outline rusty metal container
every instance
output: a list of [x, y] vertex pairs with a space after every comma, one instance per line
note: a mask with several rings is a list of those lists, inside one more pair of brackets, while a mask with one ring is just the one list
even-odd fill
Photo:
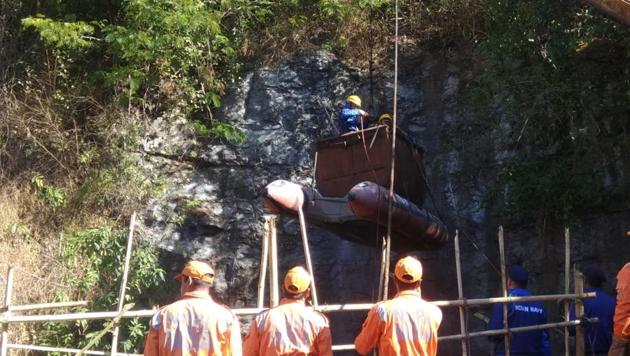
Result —
[[[391, 142], [392, 130], [387, 126], [375, 126], [367, 129], [320, 141], [315, 143], [316, 159], [315, 176], [318, 190], [323, 196], [332, 197], [342, 197], [348, 193], [352, 187], [361, 182], [368, 181], [373, 182], [385, 188], [389, 188], [391, 160]], [[399, 130], [397, 136], [395, 162], [395, 175], [394, 192], [419, 206], [423, 205], [426, 188], [423, 163], [424, 149], [413, 143], [405, 133]]]
[[596, 7], [608, 15], [625, 24], [630, 26], [630, 0], [584, 0], [584, 2]]

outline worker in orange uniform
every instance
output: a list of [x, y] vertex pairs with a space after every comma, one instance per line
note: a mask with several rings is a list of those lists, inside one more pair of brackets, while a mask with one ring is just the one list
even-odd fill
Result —
[[161, 308], [152, 318], [149, 332], [144, 345], [144, 356], [160, 356], [233, 355], [238, 356], [242, 355], [240, 328], [238, 320], [231, 310], [214, 302], [209, 293], [214, 277], [214, 271], [207, 263], [199, 261], [190, 261], [176, 278], [180, 283], [181, 300]]
[[378, 303], [370, 310], [360, 333], [355, 340], [355, 347], [357, 352], [364, 355], [369, 353], [377, 344], [379, 356], [400, 355], [409, 355], [432, 356], [437, 355], [438, 341], [437, 331], [442, 319], [442, 314], [439, 308], [422, 299], [421, 292], [422, 265], [416, 258], [410, 256], [400, 259], [395, 265], [395, 282], [398, 294], [392, 299]]
[[630, 355], [630, 263], [626, 263], [617, 274], [617, 280], [616, 291], [617, 289], [616, 305], [613, 320], [613, 334], [611, 346], [608, 353], [609, 356], [621, 356]]
[[253, 320], [248, 334], [245, 338], [244, 347], [244, 355], [248, 356], [307, 355], [332, 356], [332, 343], [328, 320], [324, 315], [307, 306], [305, 302], [310, 296], [311, 275], [302, 267], [298, 266], [289, 270], [284, 279], [284, 296], [279, 306], [270, 309], [260, 313]]

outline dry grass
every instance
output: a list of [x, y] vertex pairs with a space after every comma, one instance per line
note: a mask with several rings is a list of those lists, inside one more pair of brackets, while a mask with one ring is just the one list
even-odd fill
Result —
[[[368, 9], [359, 9], [349, 1], [347, 7], [353, 7], [342, 20], [332, 20], [320, 14], [307, 14], [308, 20], [296, 26], [286, 21], [279, 21], [259, 32], [252, 35], [252, 39], [243, 43], [240, 53], [255, 58], [260, 58], [263, 63], [268, 64], [278, 63], [287, 58], [324, 47], [331, 50], [342, 60], [364, 70], [368, 70], [371, 59], [373, 69], [392, 68], [395, 27], [393, 3], [380, 11], [375, 10], [371, 18]], [[399, 34], [402, 46], [421, 48], [425, 46], [444, 46], [463, 41], [471, 41], [481, 34], [484, 16], [483, 0], [443, 0], [438, 2], [409, 1], [401, 3], [399, 13]], [[282, 15], [287, 18], [296, 14]]]
[[[11, 304], [18, 305], [36, 303], [52, 302], [54, 295], [58, 292], [70, 292], [62, 280], [64, 273], [64, 267], [57, 262], [58, 248], [58, 236], [51, 230], [44, 230], [36, 225], [31, 218], [37, 209], [38, 204], [37, 197], [28, 188], [20, 187], [8, 181], [3, 179], [0, 187], [0, 295], [4, 296], [6, 285], [7, 273], [9, 266], [14, 268], [13, 288]], [[35, 325], [25, 325], [11, 326], [11, 342], [31, 342]]]

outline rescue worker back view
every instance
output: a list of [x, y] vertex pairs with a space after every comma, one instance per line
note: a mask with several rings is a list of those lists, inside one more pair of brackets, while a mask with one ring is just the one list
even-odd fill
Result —
[[310, 294], [310, 287], [311, 277], [305, 269], [298, 266], [288, 271], [284, 280], [284, 297], [278, 306], [258, 314], [252, 322], [249, 332], [245, 339], [244, 346], [244, 355], [250, 356], [305, 355], [317, 355], [332, 356], [332, 343], [328, 320], [324, 315], [309, 308], [305, 303]]
[[181, 300], [162, 308], [152, 317], [150, 329], [145, 342], [144, 351], [144, 356], [192, 356], [201, 355], [224, 356], [238, 356], [242, 354], [240, 328], [238, 320], [228, 308], [214, 302], [209, 293], [210, 287], [214, 277], [214, 271], [207, 263], [199, 261], [190, 261], [176, 278], [180, 281]]
[[402, 355], [436, 356], [438, 343], [437, 331], [442, 319], [442, 314], [439, 308], [422, 299], [420, 286], [422, 275], [422, 266], [419, 260], [413, 257], [405, 257], [398, 261], [395, 268], [395, 281], [398, 292], [393, 299], [378, 303], [370, 310], [360, 333], [355, 340], [355, 347], [357, 352], [363, 355], [367, 354], [377, 346], [379, 356]]

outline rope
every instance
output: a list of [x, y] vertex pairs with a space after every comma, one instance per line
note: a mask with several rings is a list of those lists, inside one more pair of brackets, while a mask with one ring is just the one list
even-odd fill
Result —
[[[415, 154], [414, 155], [414, 159], [416, 166], [422, 177], [424, 183], [427, 189], [431, 203], [439, 218], [444, 222], [445, 220], [442, 213], [440, 207], [436, 204], [436, 200], [430, 187], [425, 173], [422, 167]], [[476, 250], [482, 254], [488, 264], [500, 275], [500, 271], [487, 255], [480, 249], [476, 243], [461, 227], [459, 223], [459, 216], [455, 214], [455, 225], [456, 229], [460, 231], [463, 236], [467, 239]]]
[[392, 130], [390, 172], [390, 184], [388, 198], [388, 208], [387, 231], [384, 254], [385, 258], [383, 259], [385, 263], [383, 277], [383, 282], [381, 286], [382, 292], [382, 300], [386, 300], [388, 296], [389, 271], [391, 248], [391, 232], [392, 212], [394, 192], [395, 168], [395, 153], [396, 145], [397, 123], [397, 100], [398, 68], [398, 44], [399, 40], [398, 35], [398, 24], [399, 20], [398, 13], [399, 13], [398, 0], [395, 1], [395, 40], [394, 63], [394, 84], [393, 107]]

